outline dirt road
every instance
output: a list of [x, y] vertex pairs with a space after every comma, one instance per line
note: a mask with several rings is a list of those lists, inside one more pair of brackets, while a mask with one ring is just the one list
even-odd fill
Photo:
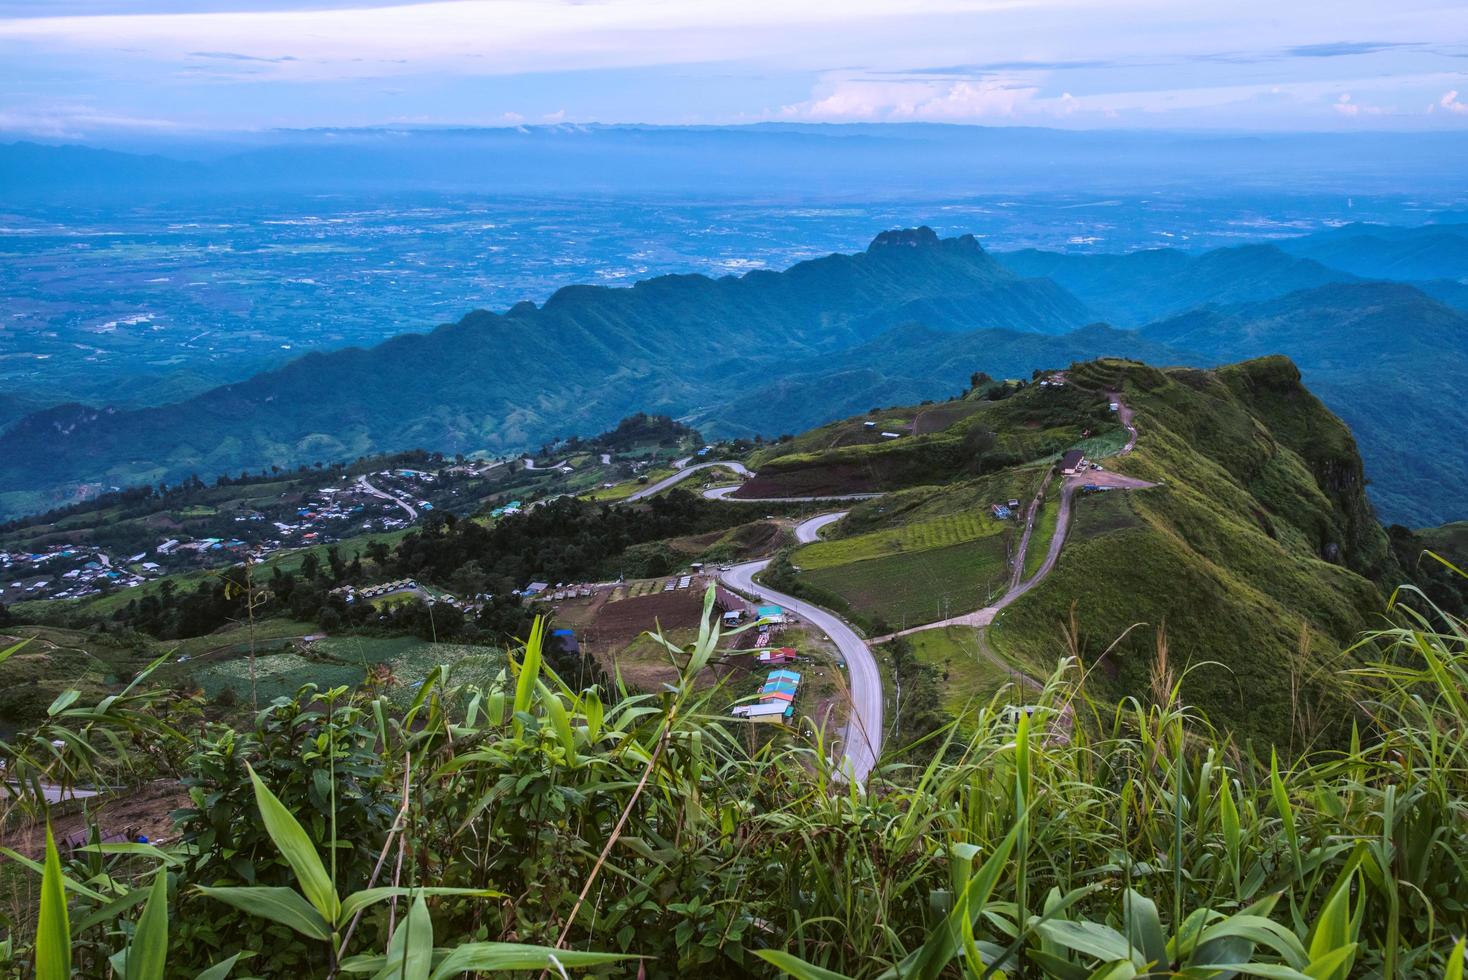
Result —
[[[1049, 543], [1045, 558], [1034, 574], [1026, 580], [1021, 580], [1031, 536], [1043, 497], [1043, 488], [1026, 510], [1026, 524], [1015, 558], [1008, 591], [996, 602], [970, 613], [902, 630], [884, 637], [874, 638], [873, 643], [885, 642], [891, 638], [943, 627], [959, 625], [980, 628], [989, 626], [1001, 611], [1035, 587], [1051, 573], [1057, 564], [1067, 536], [1074, 495], [1083, 486], [1090, 485], [1112, 489], [1147, 489], [1157, 484], [1107, 470], [1088, 470], [1065, 478], [1059, 497], [1056, 529]], [[1132, 421], [1133, 411], [1122, 402], [1120, 393], [1108, 392], [1108, 399], [1118, 403], [1118, 415], [1129, 433], [1129, 440], [1117, 455], [1124, 455], [1134, 450], [1137, 440], [1137, 431]]]

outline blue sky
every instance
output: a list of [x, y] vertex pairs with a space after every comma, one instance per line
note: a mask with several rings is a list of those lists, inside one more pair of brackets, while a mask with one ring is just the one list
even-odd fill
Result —
[[1460, 0], [1200, 3], [1190, 0], [463, 0], [429, 3], [255, 0], [0, 0], [0, 133], [58, 139], [391, 124], [523, 125], [552, 122], [735, 123], [775, 120], [825, 122], [923, 121], [1056, 127], [1315, 131], [1468, 129], [1468, 10]]

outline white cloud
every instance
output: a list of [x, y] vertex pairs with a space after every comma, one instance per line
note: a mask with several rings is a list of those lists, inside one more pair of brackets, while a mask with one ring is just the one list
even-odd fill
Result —
[[168, 132], [189, 128], [173, 120], [143, 117], [106, 111], [90, 105], [76, 104], [62, 104], [19, 109], [0, 109], [0, 132], [18, 132], [51, 139], [80, 139], [101, 131]]
[[865, 78], [844, 78], [821, 86], [821, 92], [806, 101], [781, 107], [779, 115], [785, 118], [838, 121], [968, 121], [1017, 115], [1032, 101], [1040, 89], [1034, 84], [1018, 78], [994, 77], [954, 82], [935, 82], [914, 80], [890, 81]]
[[1458, 90], [1448, 90], [1441, 98], [1436, 105], [1452, 113], [1468, 115], [1468, 103], [1460, 102]]

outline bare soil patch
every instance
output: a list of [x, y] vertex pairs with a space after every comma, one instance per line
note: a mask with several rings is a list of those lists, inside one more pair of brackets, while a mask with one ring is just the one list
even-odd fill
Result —
[[880, 489], [869, 467], [848, 463], [770, 472], [762, 471], [730, 495], [732, 499], [827, 496], [874, 492]]

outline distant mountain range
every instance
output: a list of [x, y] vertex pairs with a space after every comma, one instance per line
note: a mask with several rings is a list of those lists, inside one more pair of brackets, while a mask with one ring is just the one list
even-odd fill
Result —
[[878, 125], [769, 123], [735, 126], [552, 125], [487, 128], [388, 127], [273, 131], [195, 138], [154, 134], [137, 146], [147, 154], [125, 154], [82, 146], [0, 145], [0, 185], [10, 197], [47, 197], [72, 189], [124, 197], [141, 189], [165, 189], [171, 196], [285, 189], [408, 188], [492, 188], [498, 193], [691, 193], [819, 193], [837, 187], [852, 197], [1025, 192], [1066, 188], [1084, 194], [1145, 187], [1153, 192], [1189, 188], [1205, 192], [1258, 191], [1263, 173], [1282, 186], [1309, 184], [1312, 193], [1434, 192], [1459, 178], [1456, 162], [1468, 154], [1468, 134], [1459, 132], [1218, 135], [1137, 131], [1086, 131], [915, 123]]
[[[561, 289], [539, 308], [528, 301], [499, 314], [480, 311], [425, 335], [404, 335], [374, 347], [308, 355], [283, 367], [172, 405], [129, 411], [65, 404], [24, 416], [0, 434], [0, 508], [11, 514], [34, 509], [81, 483], [123, 485], [361, 455], [416, 446], [448, 452], [517, 450], [554, 437], [601, 429], [636, 410], [683, 416], [718, 434], [794, 431], [872, 406], [951, 395], [975, 370], [1008, 377], [1106, 355], [1202, 366], [1278, 352], [1295, 359], [1312, 389], [1354, 426], [1377, 503], [1387, 520], [1426, 526], [1464, 517], [1464, 497], [1451, 477], [1468, 469], [1468, 417], [1451, 390], [1468, 357], [1468, 317], [1410, 285], [1366, 281], [1298, 254], [1331, 242], [1361, 270], [1419, 250], [1413, 236], [1325, 235], [1276, 247], [1226, 248], [1201, 255], [1165, 251], [1116, 256], [1067, 256], [1027, 251], [994, 258], [970, 236], [946, 239], [922, 228], [882, 233], [861, 253], [827, 257], [741, 277], [665, 276], [624, 288], [581, 286]], [[1386, 243], [1352, 252], [1340, 244], [1364, 238]], [[1104, 318], [1137, 329], [1119, 330], [1096, 323]]]

